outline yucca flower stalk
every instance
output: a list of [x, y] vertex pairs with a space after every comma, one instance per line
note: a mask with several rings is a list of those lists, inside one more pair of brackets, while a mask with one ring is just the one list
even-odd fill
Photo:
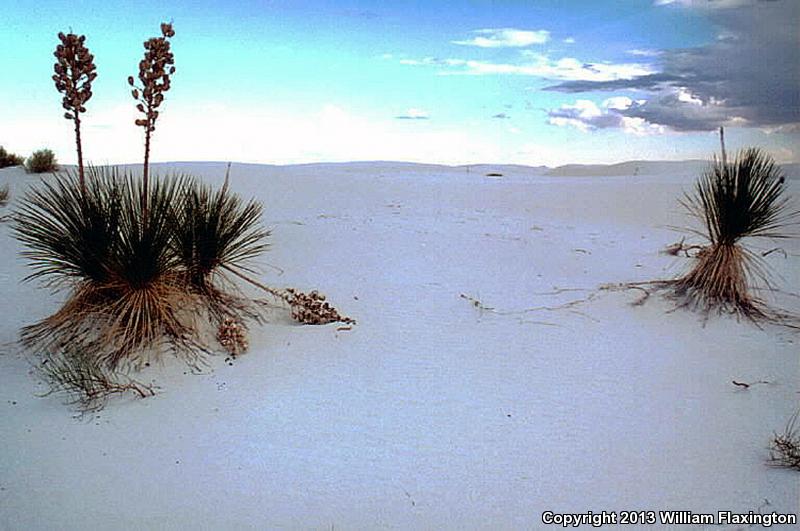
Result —
[[165, 92], [169, 90], [171, 85], [170, 76], [175, 73], [174, 58], [169, 40], [175, 33], [171, 23], [161, 23], [161, 29], [162, 36], [151, 38], [144, 42], [145, 53], [143, 59], [139, 63], [139, 70], [138, 77], [140, 85], [136, 84], [133, 76], [128, 76], [128, 82], [131, 87], [131, 96], [138, 101], [136, 106], [138, 111], [143, 114], [144, 118], [136, 119], [135, 124], [145, 129], [145, 148], [143, 168], [143, 194], [141, 199], [144, 205], [143, 212], [147, 211], [147, 198], [151, 136], [154, 131], [159, 113], [158, 109], [163, 101]]
[[66, 111], [63, 117], [74, 122], [79, 174], [81, 189], [85, 189], [83, 158], [81, 138], [81, 123], [80, 114], [86, 112], [85, 104], [92, 96], [91, 85], [97, 76], [94, 57], [85, 45], [85, 36], [71, 33], [66, 34], [59, 32], [58, 37], [61, 42], [56, 48], [54, 55], [57, 60], [54, 66], [55, 73], [52, 78], [58, 91], [64, 94], [62, 101], [62, 106]]

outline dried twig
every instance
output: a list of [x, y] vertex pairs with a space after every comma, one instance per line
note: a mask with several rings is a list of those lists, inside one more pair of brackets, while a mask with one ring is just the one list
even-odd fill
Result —
[[737, 380], [732, 380], [732, 384], [747, 389], [754, 385], [761, 384], [769, 385], [772, 382], [761, 380], [757, 381], [748, 383], [741, 382], [735, 381]]

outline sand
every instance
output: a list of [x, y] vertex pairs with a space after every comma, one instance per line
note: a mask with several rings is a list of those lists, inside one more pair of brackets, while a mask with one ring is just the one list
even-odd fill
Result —
[[[700, 316], [652, 296], [643, 306], [630, 306], [639, 293], [599, 293], [585, 304], [553, 311], [544, 309], [590, 296], [600, 284], [673, 277], [689, 265], [688, 259], [659, 253], [682, 236], [668, 227], [690, 223], [676, 201], [695, 179], [693, 173], [610, 177], [550, 177], [498, 166], [499, 179], [462, 168], [365, 163], [282, 167], [234, 164], [233, 189], [262, 199], [273, 245], [262, 261], [262, 281], [273, 286], [322, 290], [341, 311], [359, 321], [351, 330], [296, 325], [282, 312], [251, 334], [251, 351], [230, 365], [215, 356], [204, 374], [192, 374], [174, 359], [146, 369], [138, 378], [161, 386], [157, 397], [113, 399], [100, 413], [77, 419], [59, 396], [37, 397], [47, 388], [30, 374], [30, 359], [14, 345], [19, 328], [55, 310], [60, 297], [20, 280], [28, 273], [8, 224], [0, 224], [2, 311], [0, 322], [0, 529], [540, 529], [542, 511], [661, 510], [799, 512], [800, 486], [796, 472], [766, 466], [768, 440], [800, 405], [797, 333], [714, 316], [704, 325]], [[800, 244], [784, 240], [787, 255], [769, 255], [783, 289], [800, 292]], [[158, 173], [178, 168], [219, 184], [225, 165], [210, 163], [156, 165]], [[0, 184], [11, 183], [14, 201], [36, 179], [17, 169], [3, 169]], [[744, 390], [730, 381], [770, 381]], [[480, 310], [462, 294], [498, 311]], [[789, 181], [790, 192], [800, 194], [799, 181]], [[782, 301], [800, 311], [800, 298]]]

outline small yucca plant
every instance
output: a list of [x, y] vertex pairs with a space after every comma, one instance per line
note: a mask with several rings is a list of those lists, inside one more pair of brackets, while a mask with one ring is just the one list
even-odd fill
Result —
[[710, 243], [700, 254], [691, 271], [676, 282], [677, 293], [688, 297], [688, 303], [707, 309], [715, 308], [755, 318], [765, 316], [762, 304], [751, 292], [750, 288], [755, 284], [769, 284], [769, 274], [762, 259], [743, 245], [743, 240], [756, 237], [769, 238], [789, 238], [786, 229], [798, 213], [790, 211], [785, 191], [785, 178], [771, 157], [759, 149], [752, 148], [740, 151], [733, 162], [715, 160], [710, 169], [701, 176], [692, 194], [686, 194], [683, 205], [704, 224], [705, 231], [701, 233]]
[[52, 150], [47, 149], [43, 149], [34, 152], [25, 162], [25, 168], [28, 173], [48, 173], [55, 172], [58, 168], [57, 160]]

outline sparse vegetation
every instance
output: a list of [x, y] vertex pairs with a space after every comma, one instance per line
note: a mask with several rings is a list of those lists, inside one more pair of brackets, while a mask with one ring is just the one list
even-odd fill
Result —
[[10, 191], [8, 185], [4, 185], [3, 187], [0, 187], [0, 207], [2, 207], [6, 206], [9, 200], [10, 195]]
[[80, 114], [86, 112], [85, 104], [92, 96], [91, 85], [97, 75], [93, 56], [85, 45], [85, 36], [71, 33], [65, 34], [59, 32], [58, 37], [61, 42], [56, 48], [54, 55], [57, 60], [54, 66], [54, 74], [52, 78], [58, 91], [63, 94], [62, 106], [65, 110], [64, 118], [74, 122], [79, 176], [82, 189], [84, 185], [84, 173], [83, 154], [81, 140], [81, 123]]
[[[116, 373], [123, 366], [138, 366], [167, 349], [195, 366], [209, 350], [202, 315], [215, 327], [217, 343], [234, 356], [248, 350], [247, 322], [261, 320], [263, 302], [247, 298], [237, 286], [236, 280], [246, 280], [290, 305], [293, 317], [303, 323], [355, 322], [338, 314], [319, 294], [270, 289], [252, 278], [252, 260], [266, 250], [269, 233], [259, 225], [263, 207], [255, 201], [246, 202], [230, 191], [227, 174], [223, 188], [216, 191], [190, 177], [177, 175], [149, 181], [150, 142], [164, 93], [170, 88], [170, 75], [176, 70], [168, 39], [174, 35], [171, 24], [161, 24], [162, 37], [145, 41], [146, 54], [139, 66], [140, 88], [129, 78], [139, 111], [146, 116], [135, 123], [145, 128], [145, 157], [142, 178], [112, 167], [83, 167], [79, 116], [91, 94], [91, 83], [96, 77], [92, 56], [83, 45], [84, 37], [59, 34], [62, 44], [57, 48], [56, 87], [65, 94], [63, 104], [69, 112], [64, 116], [75, 121], [79, 167], [28, 191], [16, 213], [14, 231], [33, 270], [26, 280], [39, 280], [47, 287], [66, 291], [66, 301], [56, 313], [22, 330], [22, 343], [48, 356], [42, 370], [56, 390], [70, 392], [83, 409], [92, 409], [110, 395], [131, 391], [145, 397], [153, 390]], [[36, 153], [31, 162], [48, 159], [55, 164], [51, 151]]]
[[58, 166], [55, 155], [50, 149], [43, 149], [34, 152], [25, 162], [26, 171], [29, 173], [48, 173], [55, 172], [58, 168]]
[[770, 458], [769, 462], [774, 466], [790, 468], [800, 471], [800, 428], [797, 424], [800, 417], [800, 409], [798, 409], [790, 418], [782, 433], [775, 433], [770, 443]]
[[3, 146], [0, 146], [0, 168], [10, 167], [22, 165], [24, 164], [24, 158], [12, 153], [7, 152]]

